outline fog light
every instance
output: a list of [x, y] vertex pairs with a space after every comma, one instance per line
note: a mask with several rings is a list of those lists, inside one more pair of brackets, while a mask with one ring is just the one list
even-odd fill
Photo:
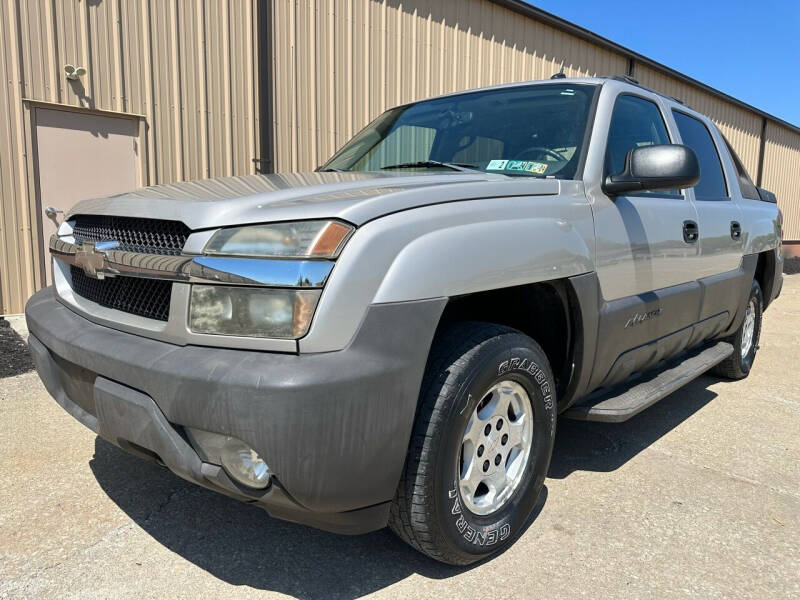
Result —
[[254, 450], [236, 438], [229, 438], [222, 450], [221, 457], [222, 464], [231, 476], [244, 485], [256, 488], [263, 488], [268, 484], [270, 477], [267, 465]]
[[254, 488], [265, 488], [269, 483], [271, 476], [268, 466], [255, 450], [239, 439], [229, 436], [192, 428], [187, 428], [190, 438], [195, 446], [200, 448], [206, 461], [223, 466], [230, 476], [243, 485]]

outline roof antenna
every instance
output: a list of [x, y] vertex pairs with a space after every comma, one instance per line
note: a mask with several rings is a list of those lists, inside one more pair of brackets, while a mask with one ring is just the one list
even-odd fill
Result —
[[564, 72], [564, 60], [562, 60], [559, 72], [554, 74], [550, 77], [551, 81], [553, 79], [562, 79], [566, 78], [566, 74]]

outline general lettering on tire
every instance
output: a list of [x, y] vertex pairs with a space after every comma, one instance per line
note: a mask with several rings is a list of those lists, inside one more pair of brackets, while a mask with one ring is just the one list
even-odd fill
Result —
[[448, 492], [449, 497], [454, 500], [451, 510], [451, 514], [456, 517], [455, 525], [465, 540], [479, 546], [488, 546], [496, 544], [508, 538], [511, 532], [510, 525], [506, 524], [491, 528], [485, 528], [479, 531], [468, 524], [463, 515], [457, 489], [453, 489]]

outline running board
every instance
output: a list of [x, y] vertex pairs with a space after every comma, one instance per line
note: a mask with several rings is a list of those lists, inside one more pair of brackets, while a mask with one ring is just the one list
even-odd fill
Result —
[[654, 370], [641, 376], [645, 379], [624, 389], [617, 386], [609, 390], [599, 390], [583, 399], [563, 413], [564, 417], [578, 420], [608, 422], [622, 422], [632, 417], [688, 383], [728, 357], [733, 353], [733, 346], [726, 342], [719, 342], [699, 352], [693, 352], [681, 361], [671, 365], [660, 371]]

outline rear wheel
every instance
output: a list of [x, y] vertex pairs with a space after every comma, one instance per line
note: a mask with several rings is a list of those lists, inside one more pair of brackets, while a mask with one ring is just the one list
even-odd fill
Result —
[[551, 457], [555, 428], [555, 385], [546, 356], [535, 341], [513, 329], [485, 323], [458, 323], [439, 335], [431, 352], [421, 392], [420, 404], [404, 472], [392, 507], [390, 526], [396, 534], [416, 549], [442, 562], [461, 565], [472, 563], [510, 543], [526, 522], [536, 504]]
[[734, 334], [725, 340], [732, 344], [734, 348], [733, 354], [714, 368], [713, 373], [732, 379], [743, 379], [748, 375], [752, 367], [758, 347], [760, 336], [763, 308], [763, 296], [758, 282], [754, 280], [752, 283], [744, 316], [741, 326]]

